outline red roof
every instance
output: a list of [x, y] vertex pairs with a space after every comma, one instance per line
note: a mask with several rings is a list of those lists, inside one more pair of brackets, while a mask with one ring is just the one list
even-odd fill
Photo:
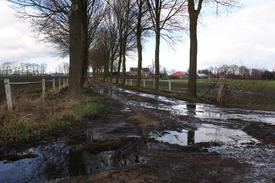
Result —
[[186, 73], [182, 72], [176, 72], [172, 74], [169, 76], [176, 77], [182, 77], [186, 75]]

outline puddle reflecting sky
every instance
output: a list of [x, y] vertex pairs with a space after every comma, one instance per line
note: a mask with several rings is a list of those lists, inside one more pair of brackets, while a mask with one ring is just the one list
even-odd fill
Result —
[[246, 134], [246, 133], [240, 130], [224, 128], [224, 127], [213, 125], [207, 124], [203, 124], [196, 130], [189, 130], [189, 131], [184, 129], [180, 132], [176, 131], [164, 131], [163, 133], [153, 132], [150, 135], [150, 137], [158, 141], [173, 144], [177, 144], [183, 146], [185, 146], [203, 142], [220, 142], [229, 145], [239, 145], [237, 146], [243, 145], [249, 143], [258, 143], [259, 141]]
[[[231, 120], [240, 120], [252, 122], [261, 122], [270, 124], [275, 125], [275, 112], [264, 111], [252, 110], [246, 110], [234, 108], [224, 108], [212, 105], [199, 103], [193, 104], [188, 103], [188, 102], [171, 98], [162, 96], [158, 96], [153, 94], [149, 94], [141, 92], [129, 90], [126, 90], [119, 88], [113, 86], [106, 90], [104, 90], [101, 88], [95, 88], [98, 92], [102, 94], [104, 93], [108, 95], [112, 96], [112, 98], [117, 99], [127, 104], [135, 106], [139, 106], [145, 108], [162, 110], [171, 112], [172, 115], [184, 116], [189, 115], [198, 118], [208, 120], [206, 119]], [[160, 103], [154, 103], [154, 104], [146, 102], [142, 102], [131, 100], [127, 100], [127, 96], [126, 98], [125, 95], [132, 95], [144, 97], [154, 99]]]
[[0, 161], [0, 182], [16, 183], [23, 182], [32, 182], [36, 183], [45, 182], [50, 179], [56, 176], [62, 176], [67, 174], [65, 157], [68, 151], [63, 143], [53, 143], [55, 144], [50, 144], [42, 147], [34, 148], [27, 150], [29, 152], [38, 155], [34, 158], [23, 159], [16, 161], [12, 162], [4, 161]]
[[[33, 158], [25, 158], [15, 161], [0, 161], [0, 183], [16, 183], [27, 182], [38, 183], [45, 182], [59, 178], [71, 176], [94, 175], [100, 172], [114, 168], [122, 167], [134, 164], [142, 163], [146, 162], [146, 158], [135, 151], [121, 151], [119, 149], [103, 151], [100, 151], [96, 153], [92, 153], [89, 149], [83, 148], [77, 148], [78, 146], [69, 147], [63, 142], [50, 144], [36, 148], [28, 149], [27, 152], [37, 155]], [[128, 147], [129, 143], [125, 145]], [[126, 150], [126, 148], [122, 149]]]

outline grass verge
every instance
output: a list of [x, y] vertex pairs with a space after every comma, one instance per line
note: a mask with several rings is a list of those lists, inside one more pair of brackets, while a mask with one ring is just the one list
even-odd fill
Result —
[[47, 98], [46, 103], [42, 104], [40, 99], [28, 99], [27, 96], [23, 96], [16, 102], [15, 112], [11, 113], [6, 112], [3, 106], [1, 107], [0, 114], [0, 145], [4, 145], [26, 143], [30, 141], [35, 141], [43, 139], [45, 137], [55, 134], [58, 130], [65, 129], [71, 126], [77, 122], [91, 117], [99, 113], [104, 109], [104, 105], [102, 101], [102, 98], [95, 94], [91, 94], [86, 92], [80, 97], [76, 99], [68, 97], [65, 92], [57, 94], [50, 94]]

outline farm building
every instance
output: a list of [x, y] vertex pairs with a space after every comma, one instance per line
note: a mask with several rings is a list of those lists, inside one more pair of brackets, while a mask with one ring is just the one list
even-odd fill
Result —
[[179, 71], [177, 72], [176, 72], [170, 75], [170, 77], [177, 78], [182, 78], [188, 75], [187, 74], [187, 73]]
[[[141, 74], [142, 76], [142, 78], [148, 78], [152, 76], [152, 73], [151, 73], [149, 68], [142, 68]], [[138, 73], [138, 68], [130, 68], [130, 71], [127, 73], [129, 77], [137, 77]]]

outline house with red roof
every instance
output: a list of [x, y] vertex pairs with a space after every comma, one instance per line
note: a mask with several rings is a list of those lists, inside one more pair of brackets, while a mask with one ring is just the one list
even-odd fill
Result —
[[170, 75], [170, 77], [177, 78], [182, 78], [188, 75], [184, 72], [179, 71], [177, 72], [176, 72]]

